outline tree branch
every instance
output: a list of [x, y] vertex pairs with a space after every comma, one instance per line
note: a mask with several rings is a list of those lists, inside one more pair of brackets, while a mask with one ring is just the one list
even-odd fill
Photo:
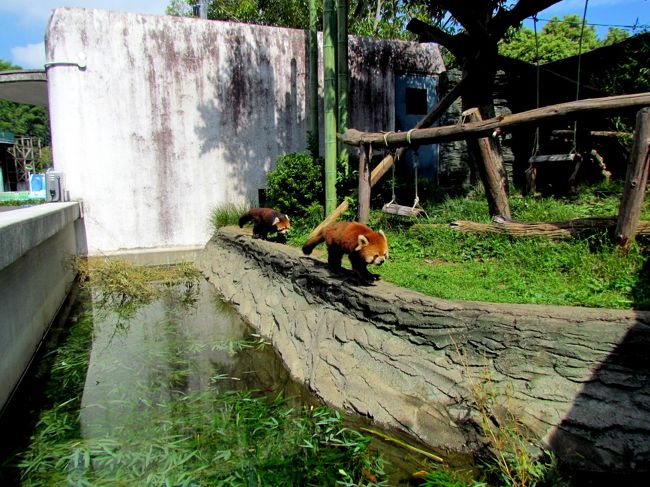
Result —
[[502, 10], [496, 15], [492, 19], [488, 24], [488, 30], [491, 36], [497, 40], [502, 39], [509, 27], [517, 25], [525, 19], [559, 2], [561, 0], [519, 0], [515, 6], [509, 10]]
[[409, 21], [406, 27], [408, 31], [412, 32], [420, 37], [420, 42], [434, 42], [442, 45], [448, 49], [453, 55], [461, 59], [466, 53], [465, 43], [462, 41], [461, 34], [451, 35], [436, 27], [426, 23], [418, 19], [414, 18]]

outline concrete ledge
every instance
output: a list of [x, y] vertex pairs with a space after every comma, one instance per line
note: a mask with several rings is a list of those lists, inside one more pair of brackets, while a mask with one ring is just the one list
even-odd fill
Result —
[[364, 415], [385, 426], [402, 430], [434, 448], [471, 452], [481, 447], [473, 387], [482, 383], [497, 399], [494, 415], [497, 419], [506, 408], [574, 470], [610, 474], [620, 479], [650, 472], [650, 345], [650, 312], [530, 305], [517, 305], [441, 300], [383, 282], [361, 287], [348, 274], [333, 275], [322, 260], [303, 256], [299, 249], [253, 239], [234, 228], [221, 229], [198, 260], [199, 267], [220, 291], [259, 332], [270, 339], [293, 375], [329, 404]]
[[17, 260], [31, 249], [37, 246], [63, 229], [71, 222], [80, 218], [79, 202], [68, 202], [66, 203], [49, 203], [0, 213], [0, 271]]
[[0, 372], [0, 408], [4, 408], [28, 366], [42, 339], [66, 298], [77, 274], [71, 264], [71, 257], [85, 253], [85, 235], [78, 203], [50, 203], [37, 206], [0, 213]]
[[171, 265], [187, 262], [195, 262], [199, 254], [204, 248], [204, 246], [180, 246], [178, 247], [161, 247], [155, 248], [133, 249], [121, 251], [115, 251], [89, 255], [90, 260], [98, 259], [113, 258], [125, 260], [137, 266], [148, 266]]

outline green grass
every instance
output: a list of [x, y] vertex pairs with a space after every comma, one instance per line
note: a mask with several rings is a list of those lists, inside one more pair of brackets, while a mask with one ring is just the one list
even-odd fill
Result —
[[[527, 303], [632, 309], [650, 309], [650, 240], [639, 237], [628, 253], [622, 253], [603, 231], [564, 240], [553, 240], [543, 237], [516, 237], [487, 233], [462, 233], [447, 225], [455, 220], [467, 220], [489, 224], [490, 218], [483, 195], [477, 194], [471, 197], [450, 199], [441, 203], [426, 205], [427, 217], [415, 219], [384, 214], [378, 211], [372, 212], [370, 226], [375, 229], [383, 228], [389, 238], [390, 256], [387, 264], [375, 270], [385, 281], [439, 298], [509, 303]], [[564, 199], [511, 196], [510, 201], [513, 219], [525, 222], [556, 221], [595, 216], [607, 217], [617, 215], [621, 192], [614, 188], [598, 188]], [[295, 222], [289, 242], [300, 247], [310, 230], [301, 230]], [[650, 219], [650, 211], [646, 204], [641, 219]]]
[[225, 204], [214, 208], [211, 213], [210, 223], [214, 232], [221, 227], [229, 225], [237, 225], [240, 216], [247, 212], [250, 208], [250, 205]]

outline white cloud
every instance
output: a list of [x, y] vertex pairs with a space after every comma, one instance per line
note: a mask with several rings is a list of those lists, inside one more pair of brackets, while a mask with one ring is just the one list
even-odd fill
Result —
[[14, 47], [11, 49], [12, 63], [20, 66], [25, 69], [43, 69], [45, 61], [45, 51], [44, 42], [34, 44], [29, 44], [25, 46]]

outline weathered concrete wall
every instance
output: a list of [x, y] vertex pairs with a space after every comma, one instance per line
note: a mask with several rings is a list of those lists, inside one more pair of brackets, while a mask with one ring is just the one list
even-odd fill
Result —
[[[266, 186], [266, 175], [280, 154], [305, 150], [309, 119], [307, 36], [306, 31], [164, 16], [151, 16], [86, 9], [62, 8], [53, 11], [46, 35], [49, 100], [55, 169], [64, 172], [71, 198], [84, 200], [89, 250], [91, 254], [129, 249], [205, 245], [210, 236], [209, 215], [214, 206], [227, 203], [257, 202], [258, 189]], [[350, 48], [351, 125], [364, 129], [383, 129], [394, 124], [394, 71], [416, 71], [438, 73], [444, 68], [437, 46], [354, 39]]]
[[85, 252], [84, 234], [78, 203], [49, 203], [43, 205], [0, 213], [0, 408], [3, 407], [30, 361], [42, 338], [66, 297], [76, 275], [71, 264], [71, 257]]
[[353, 282], [330, 274], [324, 263], [301, 255], [298, 249], [257, 240], [231, 229], [221, 229], [197, 261], [203, 272], [252, 325], [270, 338], [293, 375], [329, 403], [370, 417], [379, 423], [399, 428], [432, 446], [464, 451], [476, 448], [472, 387], [490, 377], [487, 387], [498, 393], [503, 401], [531, 430], [556, 450], [561, 458], [576, 468], [619, 474], [650, 471], [650, 358], [650, 313], [568, 307], [512, 305], [440, 300], [381, 282], [372, 286], [355, 286]]

